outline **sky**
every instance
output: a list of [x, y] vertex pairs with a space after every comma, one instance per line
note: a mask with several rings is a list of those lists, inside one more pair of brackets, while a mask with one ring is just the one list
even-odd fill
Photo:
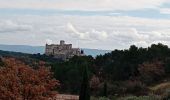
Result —
[[65, 40], [67, 44], [68, 43], [72, 43], [74, 47], [86, 48], [101, 49], [109, 50], [118, 49], [124, 49], [129, 48], [130, 45], [135, 45], [139, 47], [146, 47], [154, 43], [162, 43], [170, 46], [170, 0], [0, 0], [0, 44], [21, 45], [44, 46], [46, 43], [51, 44], [51, 43], [56, 44], [61, 40]]

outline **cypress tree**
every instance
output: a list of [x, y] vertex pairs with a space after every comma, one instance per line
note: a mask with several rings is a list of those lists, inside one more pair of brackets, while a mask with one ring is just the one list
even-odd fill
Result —
[[107, 82], [105, 80], [104, 85], [103, 96], [106, 97], [107, 97]]
[[84, 68], [83, 74], [82, 83], [81, 84], [81, 88], [79, 96], [79, 100], [90, 100], [90, 92], [89, 79], [88, 71], [87, 66]]

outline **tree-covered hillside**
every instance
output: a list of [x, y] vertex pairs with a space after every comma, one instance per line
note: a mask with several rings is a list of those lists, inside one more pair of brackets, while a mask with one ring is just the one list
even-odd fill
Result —
[[68, 61], [64, 62], [54, 58], [39, 54], [26, 54], [0, 51], [0, 56], [11, 56], [16, 57], [24, 61], [28, 64], [32, 64], [33, 61], [45, 61], [47, 66], [51, 66], [55, 78], [60, 81], [61, 84], [59, 90], [60, 93], [79, 94], [80, 90], [83, 73], [83, 68], [87, 65], [90, 81], [90, 86], [91, 92], [90, 92], [92, 96], [106, 96], [106, 95], [110, 97], [114, 96], [119, 97], [129, 95], [134, 95], [138, 96], [143, 95], [148, 95], [151, 93], [157, 95], [165, 95], [166, 91], [159, 93], [149, 87], [151, 87], [160, 83], [165, 82], [169, 82], [170, 76], [170, 48], [166, 45], [160, 44], [153, 44], [147, 48], [139, 48], [132, 44], [129, 49], [121, 50], [115, 50], [110, 53], [103, 55], [98, 55], [95, 59], [91, 56], [85, 56], [79, 57], [75, 56]]

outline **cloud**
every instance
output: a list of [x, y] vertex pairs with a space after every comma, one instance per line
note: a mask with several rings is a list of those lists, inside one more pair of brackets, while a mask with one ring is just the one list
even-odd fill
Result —
[[46, 44], [52, 44], [53, 43], [51, 39], [46, 39]]
[[91, 36], [91, 38], [99, 40], [106, 40], [108, 37], [108, 33], [104, 31], [98, 31], [94, 29], [92, 29], [91, 34], [94, 36]]
[[0, 0], [0, 7], [3, 8], [19, 8], [40, 9], [53, 9], [70, 10], [88, 10], [92, 11], [101, 10], [125, 10], [123, 11], [132, 10], [136, 10], [140, 9], [151, 8], [155, 9], [159, 7], [161, 5], [165, 3], [169, 2], [169, 0]]
[[[162, 42], [168, 44], [170, 47], [170, 23], [169, 19], [163, 19], [162, 15], [166, 14], [170, 14], [169, 8], [163, 8], [165, 3], [170, 3], [170, 0], [0, 0], [0, 8], [2, 12], [4, 8], [10, 10], [14, 8], [15, 12], [9, 16], [8, 14], [0, 16], [0, 43], [15, 44], [41, 45], [45, 45], [45, 43], [58, 43], [59, 40], [65, 40], [75, 45], [79, 39], [79, 46], [86, 48], [112, 49], [119, 48], [126, 48], [133, 44], [140, 46], [147, 46], [153, 43]], [[158, 19], [141, 18], [146, 14], [138, 13], [128, 14], [137, 11], [149, 11], [145, 9], [153, 9], [150, 11], [154, 11], [158, 10], [161, 14], [157, 14], [162, 17]], [[42, 14], [44, 10], [55, 13], [59, 12], [64, 14], [50, 14], [46, 16], [49, 13]], [[25, 9], [32, 12], [27, 15], [24, 13]], [[99, 14], [95, 14], [92, 16], [88, 16], [92, 13], [101, 13]], [[131, 17], [138, 14], [142, 17]], [[17, 11], [18, 11], [24, 14], [18, 14]], [[72, 10], [71, 12], [64, 10]], [[40, 14], [34, 14], [37, 12]], [[127, 15], [133, 15], [131, 16], [125, 16]]]
[[128, 42], [130, 43], [138, 41], [138, 42], [142, 41], [146, 40], [145, 41], [149, 38], [148, 34], [143, 34], [138, 32], [136, 28], [119, 28], [115, 30], [114, 30], [112, 34], [112, 37], [115, 38], [115, 37], [121, 41], [123, 42], [124, 40], [125, 43]]
[[19, 32], [24, 31], [30, 31], [32, 28], [32, 26], [28, 25], [20, 24], [16, 22], [9, 20], [0, 20], [0, 28], [1, 26], [0, 31], [1, 33], [10, 32], [18, 32], [21, 31]]
[[54, 15], [48, 16], [28, 15], [18, 16], [20, 15], [16, 16], [8, 17], [8, 18], [0, 16], [0, 27], [1, 25], [0, 33], [1, 31], [0, 38], [0, 42], [6, 44], [15, 44], [38, 45], [45, 45], [45, 43], [53, 41], [53, 43], [58, 43], [61, 39], [73, 44], [75, 46], [79, 39], [79, 47], [88, 48], [109, 49], [113, 49], [118, 48], [116, 49], [128, 48], [130, 45], [135, 44], [139, 46], [147, 46], [153, 43], [162, 42], [168, 44], [170, 47], [170, 21], [165, 19], [151, 19], [134, 17], [126, 16], [70, 16], [72, 15], [66, 16], [61, 16], [63, 15], [57, 16]]
[[89, 33], [88, 32], [84, 33], [79, 32], [71, 23], [68, 23], [67, 25], [68, 29], [69, 29], [73, 32], [72, 35], [73, 37], [81, 39], [89, 39]]
[[71, 33], [72, 36], [78, 39], [81, 39], [91, 41], [100, 40], [104, 40], [108, 38], [108, 34], [104, 31], [101, 31], [101, 32], [94, 29], [90, 30], [92, 31], [83, 32], [85, 33], [80, 32], [70, 23], [67, 24], [68, 29], [72, 31], [74, 33]]
[[170, 14], [170, 8], [161, 8], [160, 11], [161, 14]]

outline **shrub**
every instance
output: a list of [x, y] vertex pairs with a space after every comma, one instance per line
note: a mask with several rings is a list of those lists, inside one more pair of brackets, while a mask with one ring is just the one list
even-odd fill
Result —
[[165, 70], [162, 62], [160, 61], [155, 60], [151, 62], [144, 62], [143, 64], [139, 65], [138, 71], [139, 69], [140, 77], [141, 81], [145, 83], [146, 84], [153, 84], [151, 83], [156, 82], [163, 78], [165, 74]]
[[134, 80], [135, 81], [128, 80], [130, 81], [126, 81], [124, 82], [125, 92], [126, 94], [130, 94], [141, 95], [146, 95], [148, 91], [148, 90], [142, 82]]

